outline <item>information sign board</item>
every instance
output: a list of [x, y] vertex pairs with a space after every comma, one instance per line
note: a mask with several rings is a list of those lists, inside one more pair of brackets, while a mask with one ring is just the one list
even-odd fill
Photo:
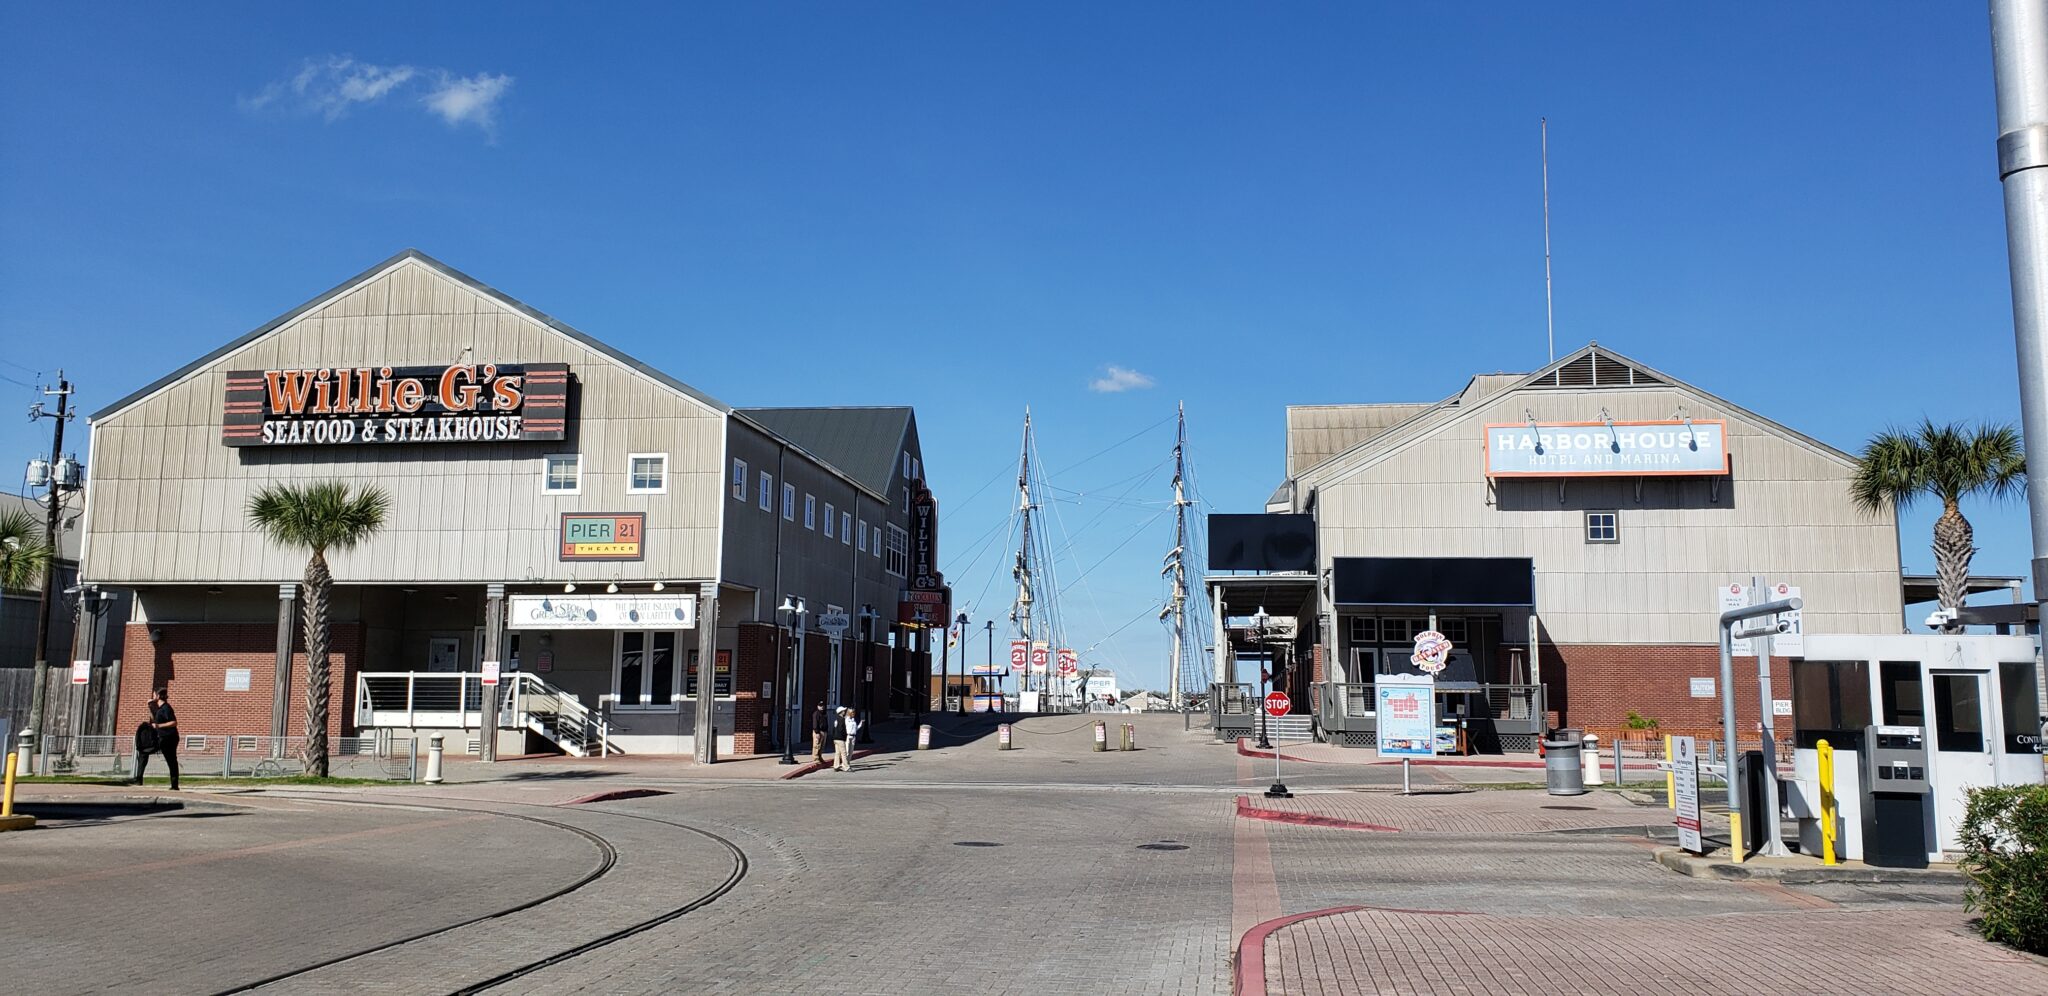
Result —
[[1700, 803], [1698, 789], [1698, 774], [1695, 738], [1688, 736], [1676, 736], [1672, 738], [1673, 750], [1672, 762], [1674, 778], [1675, 822], [1681, 847], [1696, 854], [1704, 853], [1700, 824]]
[[1426, 675], [1383, 674], [1378, 676], [1376, 685], [1378, 748], [1381, 757], [1429, 757], [1435, 754], [1436, 711], [1434, 697], [1434, 679]]

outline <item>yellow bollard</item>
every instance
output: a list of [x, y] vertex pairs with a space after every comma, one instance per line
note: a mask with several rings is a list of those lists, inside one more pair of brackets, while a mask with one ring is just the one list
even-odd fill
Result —
[[35, 817], [28, 815], [14, 815], [13, 810], [17, 758], [15, 753], [8, 752], [5, 761], [4, 784], [0, 784], [0, 831], [27, 829], [35, 826]]
[[1666, 779], [1667, 785], [1667, 808], [1675, 811], [1676, 807], [1675, 790], [1675, 771], [1671, 769], [1674, 759], [1672, 735], [1664, 735], [1664, 759], [1666, 763], [1667, 771]]
[[1743, 863], [1745, 855], [1744, 840], [1741, 830], [1741, 817], [1739, 813], [1730, 813], [1730, 852], [1733, 863]]
[[1821, 832], [1825, 865], [1838, 865], [1837, 850], [1837, 802], [1834, 791], [1834, 752], [1828, 740], [1818, 740], [1817, 747], [1821, 801]]

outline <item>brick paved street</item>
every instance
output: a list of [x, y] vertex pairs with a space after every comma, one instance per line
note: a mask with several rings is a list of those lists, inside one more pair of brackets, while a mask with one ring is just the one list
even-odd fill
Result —
[[[1645, 828], [1667, 822], [1669, 810], [1605, 791], [1565, 800], [1531, 790], [1471, 789], [1439, 769], [1416, 769], [1418, 796], [1398, 796], [1399, 768], [1330, 762], [1286, 767], [1294, 800], [1265, 800], [1271, 762], [1179, 730], [1179, 717], [1140, 717], [1142, 751], [1094, 753], [1086, 722], [1048, 717], [1021, 724], [1016, 751], [996, 751], [987, 728], [945, 720], [938, 750], [915, 752], [895, 729], [849, 775], [823, 771], [790, 781], [663, 762], [516, 762], [440, 787], [280, 789], [236, 795], [186, 793], [187, 811], [58, 826], [0, 838], [0, 897], [13, 909], [3, 972], [20, 989], [44, 992], [227, 990], [425, 933], [431, 935], [287, 978], [263, 991], [449, 993], [525, 968], [490, 991], [512, 993], [1051, 993], [1218, 994], [1230, 992], [1238, 939], [1274, 917], [1358, 905], [1373, 912], [1301, 921], [1256, 946], [1274, 992], [1487, 992], [1786, 991], [1785, 971], [1806, 971], [1813, 991], [1878, 991], [1876, 970], [1893, 964], [2010, 993], [2048, 989], [2048, 970], [1970, 937], [1953, 884], [1784, 886], [1687, 879], [1653, 863]], [[1363, 832], [1242, 817], [1239, 798], [1258, 808], [1382, 824], [1398, 832]], [[1710, 983], [1711, 952], [1740, 945], [1773, 951]], [[744, 878], [705, 906], [673, 914], [725, 884], [740, 866], [726, 845], [687, 826], [727, 839], [744, 855]], [[1804, 958], [1786, 939], [1842, 944], [1838, 960]], [[520, 912], [453, 926], [545, 897], [603, 870], [583, 887]], [[1686, 938], [1675, 964], [1652, 958], [1670, 938]], [[162, 919], [123, 914], [141, 903], [170, 906]]]

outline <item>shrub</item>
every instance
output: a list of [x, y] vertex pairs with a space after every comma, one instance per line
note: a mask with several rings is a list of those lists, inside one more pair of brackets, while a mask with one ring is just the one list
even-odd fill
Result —
[[1986, 939], [2037, 954], [2048, 954], [2048, 785], [1990, 787], [1971, 790], [1961, 831], [1963, 854], [1959, 866], [1967, 877], [1966, 908], [1981, 915], [1978, 927]]
[[1659, 719], [1644, 717], [1634, 710], [1630, 710], [1625, 717], [1625, 722], [1628, 729], [1633, 730], [1654, 730], [1660, 727]]

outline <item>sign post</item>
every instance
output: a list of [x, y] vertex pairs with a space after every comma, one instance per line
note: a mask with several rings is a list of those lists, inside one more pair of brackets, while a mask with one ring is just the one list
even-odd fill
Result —
[[1410, 768], [1411, 758], [1435, 756], [1434, 678], [1429, 675], [1382, 674], [1376, 681], [1378, 752], [1381, 757], [1401, 757], [1403, 764], [1403, 795], [1411, 795]]
[[1698, 773], [1695, 738], [1688, 736], [1672, 737], [1673, 794], [1675, 805], [1675, 822], [1681, 847], [1695, 854], [1704, 853], [1700, 824], [1700, 804], [1698, 790]]
[[[1285, 692], [1276, 690], [1269, 693], [1264, 700], [1264, 709], [1270, 717], [1278, 718], [1287, 715], [1291, 709], [1291, 700]], [[1263, 794], [1270, 798], [1291, 798], [1291, 793], [1284, 784], [1281, 775], [1281, 752], [1277, 742], [1272, 749], [1275, 763], [1275, 783]]]

